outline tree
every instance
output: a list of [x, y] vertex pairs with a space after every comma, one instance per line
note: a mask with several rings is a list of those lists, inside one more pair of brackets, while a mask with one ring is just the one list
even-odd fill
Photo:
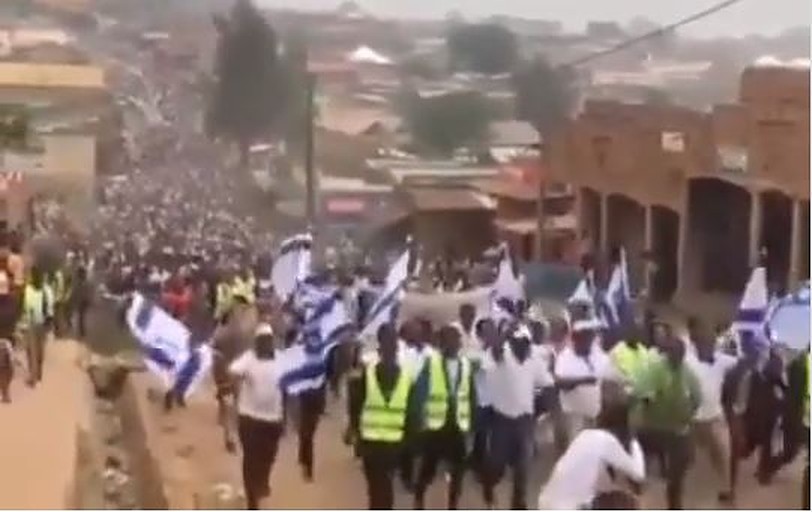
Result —
[[238, 0], [227, 18], [215, 18], [214, 22], [219, 33], [215, 67], [214, 87], [206, 120], [207, 131], [213, 137], [221, 137], [236, 142], [240, 151], [240, 166], [247, 167], [248, 151], [251, 143], [258, 138], [269, 133], [278, 117], [282, 97], [280, 83], [276, 37], [274, 32], [249, 0]]
[[539, 56], [534, 59], [515, 72], [512, 78], [516, 99], [516, 114], [518, 118], [533, 124], [543, 137], [548, 135], [556, 129], [568, 118], [576, 99], [575, 78], [572, 71], [564, 68], [556, 68], [552, 66], [543, 58]]
[[20, 148], [25, 146], [28, 140], [29, 126], [29, 115], [27, 111], [17, 106], [5, 105], [0, 105], [0, 148]]
[[508, 29], [501, 25], [492, 23], [474, 24], [459, 23], [450, 26], [447, 38], [447, 44], [450, 56], [452, 69], [468, 70], [491, 75], [510, 72], [518, 59], [518, 46], [515, 35]]
[[489, 124], [493, 118], [493, 108], [489, 101], [479, 92], [456, 92], [425, 98], [415, 98], [408, 107], [407, 120], [415, 145], [430, 152], [449, 156], [454, 150], [464, 146], [480, 145], [487, 140]]

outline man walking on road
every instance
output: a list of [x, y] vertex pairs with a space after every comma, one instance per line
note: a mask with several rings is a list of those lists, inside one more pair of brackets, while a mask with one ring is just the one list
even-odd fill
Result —
[[402, 450], [407, 434], [407, 422], [411, 408], [409, 406], [412, 392], [413, 378], [409, 371], [398, 363], [398, 346], [396, 329], [390, 324], [384, 324], [377, 331], [379, 359], [366, 365], [362, 374], [349, 384], [350, 419], [355, 438], [360, 440], [359, 450], [362, 460], [367, 487], [369, 509], [394, 509], [393, 477], [398, 467]]
[[434, 479], [440, 460], [446, 460], [450, 467], [450, 479], [448, 493], [448, 509], [457, 509], [467, 457], [468, 436], [471, 431], [472, 413], [476, 406], [472, 368], [469, 358], [460, 355], [462, 333], [456, 326], [445, 326], [440, 331], [440, 352], [431, 355], [415, 385], [415, 397], [416, 407], [422, 414], [423, 431], [419, 441], [422, 445], [422, 462], [415, 487], [415, 509], [423, 509], [425, 491]]
[[22, 321], [26, 331], [26, 351], [28, 362], [28, 370], [29, 374], [27, 383], [31, 388], [42, 380], [46, 341], [53, 322], [54, 309], [54, 295], [51, 288], [45, 283], [43, 274], [38, 267], [33, 267], [31, 271], [30, 281], [25, 287], [23, 295], [23, 308]]
[[636, 392], [642, 401], [642, 426], [640, 432], [640, 441], [648, 454], [661, 453], [665, 456], [667, 486], [666, 495], [668, 508], [674, 510], [682, 508], [683, 488], [685, 478], [692, 458], [691, 427], [697, 410], [701, 402], [700, 385], [693, 373], [684, 362], [686, 348], [682, 340], [673, 335], [671, 329], [667, 327], [667, 335], [661, 348], [665, 356], [653, 360], [638, 384], [639, 388]]

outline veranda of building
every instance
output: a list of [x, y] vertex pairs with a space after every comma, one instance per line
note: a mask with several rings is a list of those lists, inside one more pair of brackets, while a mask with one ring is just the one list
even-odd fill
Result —
[[[568, 125], [550, 145], [551, 171], [556, 179], [572, 183], [577, 189], [576, 210], [582, 230], [604, 255], [611, 247], [626, 247], [633, 286], [648, 285], [655, 298], [698, 307], [709, 297], [728, 297], [741, 292], [749, 271], [765, 251], [770, 284], [781, 289], [809, 276], [809, 191], [810, 181], [809, 70], [780, 67], [749, 67], [742, 73], [738, 101], [718, 106], [706, 113], [673, 106], [630, 104], [608, 101], [587, 102], [581, 114]], [[645, 272], [647, 254], [655, 261], [657, 272]]]

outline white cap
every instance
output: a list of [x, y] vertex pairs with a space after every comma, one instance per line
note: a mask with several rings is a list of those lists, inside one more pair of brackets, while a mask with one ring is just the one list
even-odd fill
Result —
[[258, 324], [254, 333], [255, 337], [264, 336], [273, 336], [274, 332], [272, 326], [266, 322]]
[[602, 325], [598, 319], [594, 318], [588, 318], [584, 319], [578, 320], [573, 323], [572, 331], [575, 332], [592, 331], [596, 331], [600, 329]]
[[515, 339], [523, 339], [532, 340], [532, 334], [527, 326], [522, 324], [513, 329], [511, 333], [511, 337]]

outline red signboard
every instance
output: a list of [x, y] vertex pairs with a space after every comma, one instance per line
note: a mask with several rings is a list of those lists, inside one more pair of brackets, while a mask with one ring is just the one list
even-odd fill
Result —
[[355, 198], [334, 198], [326, 200], [326, 209], [329, 214], [354, 214], [363, 213], [366, 209], [366, 204], [363, 200]]

